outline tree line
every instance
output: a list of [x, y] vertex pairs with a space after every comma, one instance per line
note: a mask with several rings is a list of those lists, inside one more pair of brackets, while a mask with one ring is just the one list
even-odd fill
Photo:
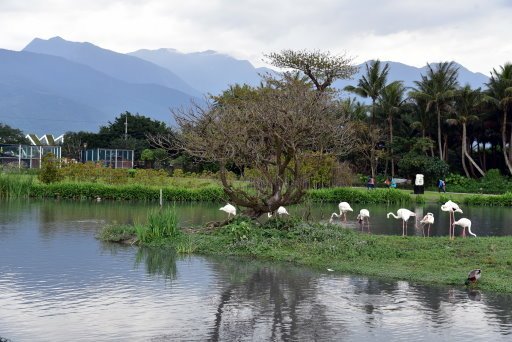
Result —
[[[389, 66], [377, 60], [367, 63], [362, 77], [354, 85], [337, 92], [332, 87], [334, 80], [351, 78], [358, 70], [349, 56], [334, 56], [327, 52], [284, 50], [266, 55], [267, 60], [276, 67], [285, 69], [286, 82], [303, 84], [319, 93], [329, 93], [337, 107], [324, 118], [326, 126], [334, 119], [345, 118], [353, 134], [345, 152], [335, 154], [339, 160], [349, 161], [355, 172], [374, 176], [378, 175], [411, 177], [416, 173], [424, 173], [435, 178], [445, 176], [448, 172], [459, 173], [469, 177], [481, 177], [490, 169], [499, 169], [503, 174], [512, 175], [512, 133], [510, 115], [512, 103], [512, 65], [507, 63], [491, 71], [489, 81], [484, 88], [473, 89], [468, 85], [461, 85], [458, 80], [458, 66], [451, 61], [427, 65], [427, 72], [408, 89], [402, 81], [388, 82]], [[180, 160], [182, 165], [191, 168], [220, 168], [218, 161], [210, 161], [205, 164], [202, 156], [194, 156], [179, 148], [176, 143], [177, 130], [142, 115], [124, 112], [97, 132], [66, 132], [62, 156], [78, 159], [82, 148], [121, 148], [134, 149], [138, 160], [155, 160], [154, 150], [158, 148], [157, 157], [162, 160], [171, 156]], [[258, 88], [245, 85], [233, 85], [221, 94], [209, 98], [218, 106], [233, 103], [240, 107], [249, 98], [258, 96]], [[5, 143], [27, 143], [20, 130], [1, 124], [0, 129], [0, 142]], [[323, 139], [313, 149], [331, 153], [334, 142], [325, 141], [330, 136], [324, 134]], [[263, 77], [261, 87], [271, 87], [268, 77]], [[128, 120], [129, 129], [125, 135], [125, 124]], [[361, 102], [363, 98], [369, 99], [371, 103]], [[234, 137], [225, 137], [229, 142]]]

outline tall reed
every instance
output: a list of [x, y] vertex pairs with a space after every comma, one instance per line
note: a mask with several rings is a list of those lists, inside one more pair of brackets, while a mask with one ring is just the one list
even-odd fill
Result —
[[34, 176], [30, 175], [25, 175], [9, 173], [0, 173], [0, 197], [5, 198], [22, 198], [29, 197], [34, 178]]
[[177, 236], [180, 232], [178, 225], [178, 220], [175, 207], [165, 207], [167, 208], [154, 209], [149, 212], [147, 225], [136, 225], [136, 233], [138, 240], [144, 243], [150, 243], [150, 242]]

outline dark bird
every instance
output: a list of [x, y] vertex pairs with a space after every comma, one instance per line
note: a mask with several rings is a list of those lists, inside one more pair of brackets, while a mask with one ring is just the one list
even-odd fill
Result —
[[465, 282], [466, 285], [474, 284], [481, 276], [481, 269], [477, 269], [470, 271], [468, 274], [467, 280]]

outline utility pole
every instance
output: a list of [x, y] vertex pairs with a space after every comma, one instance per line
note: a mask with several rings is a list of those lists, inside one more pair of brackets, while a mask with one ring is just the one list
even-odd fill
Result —
[[125, 130], [124, 139], [126, 142], [127, 138], [127, 131], [128, 123], [127, 119], [128, 117], [128, 113], [126, 113], [125, 118]]

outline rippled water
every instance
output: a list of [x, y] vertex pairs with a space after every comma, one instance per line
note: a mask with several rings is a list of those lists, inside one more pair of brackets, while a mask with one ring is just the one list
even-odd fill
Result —
[[[508, 341], [512, 340], [512, 300], [510, 296], [476, 292], [466, 292], [463, 287], [431, 287], [400, 281], [388, 281], [296, 267], [291, 265], [221, 258], [191, 257], [178, 257], [169, 250], [140, 248], [101, 243], [93, 237], [106, 222], [142, 220], [149, 205], [109, 203], [37, 202], [0, 202], [0, 337], [16, 341], [206, 341], [300, 341], [329, 340], [452, 341], [457, 340]], [[216, 209], [197, 212], [198, 220], [220, 215]], [[181, 212], [194, 211], [187, 206]]]

